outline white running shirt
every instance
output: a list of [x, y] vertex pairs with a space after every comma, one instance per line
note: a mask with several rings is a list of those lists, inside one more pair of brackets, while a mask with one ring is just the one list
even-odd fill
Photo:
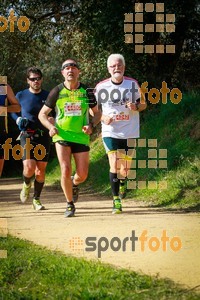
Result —
[[111, 78], [106, 79], [98, 83], [95, 88], [95, 95], [98, 102], [102, 108], [102, 114], [106, 115], [110, 115], [114, 120], [111, 124], [107, 125], [101, 122], [102, 126], [102, 137], [110, 137], [122, 139], [134, 138], [138, 138], [140, 133], [139, 128], [140, 123], [139, 120], [139, 111], [133, 111], [126, 107], [126, 102], [130, 101], [133, 103], [140, 98], [141, 94], [139, 85], [135, 79], [124, 76], [122, 84], [114, 84], [111, 80]]

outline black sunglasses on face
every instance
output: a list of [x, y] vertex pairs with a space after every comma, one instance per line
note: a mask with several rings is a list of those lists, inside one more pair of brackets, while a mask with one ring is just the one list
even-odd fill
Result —
[[41, 79], [41, 77], [35, 77], [31, 78], [28, 78], [29, 80], [33, 82], [36, 81], [40, 81]]

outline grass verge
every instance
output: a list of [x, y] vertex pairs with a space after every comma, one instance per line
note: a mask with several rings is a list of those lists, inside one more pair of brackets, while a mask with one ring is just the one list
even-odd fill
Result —
[[0, 249], [7, 249], [8, 257], [0, 260], [0, 299], [11, 300], [34, 299], [41, 300], [45, 299], [62, 300], [79, 299], [83, 300], [98, 299], [130, 299], [139, 299], [143, 300], [148, 299], [168, 299], [178, 300], [193, 299], [191, 300], [199, 299], [199, 295], [193, 291], [181, 288], [170, 281], [139, 274], [122, 269], [118, 269], [113, 267], [96, 262], [71, 257], [67, 257], [58, 252], [52, 252], [29, 242], [8, 236], [7, 238], [0, 238]]

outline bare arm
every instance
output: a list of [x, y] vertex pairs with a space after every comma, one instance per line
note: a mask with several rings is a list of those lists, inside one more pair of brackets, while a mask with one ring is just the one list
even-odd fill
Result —
[[143, 93], [142, 89], [140, 89], [141, 94], [140, 101], [138, 105], [138, 110], [139, 112], [145, 110], [147, 107], [147, 105], [144, 92]]
[[92, 117], [93, 115], [92, 122], [93, 126], [95, 126], [100, 122], [101, 118], [101, 110], [98, 106], [97, 104], [96, 106], [90, 109], [91, 113]]
[[145, 99], [145, 95], [141, 90], [141, 94], [140, 101], [137, 108], [139, 112], [140, 112], [146, 109], [147, 108], [147, 104]]
[[[138, 86], [138, 91], [136, 88], [136, 94], [132, 94], [132, 96], [134, 95], [134, 99], [128, 97], [128, 102], [126, 102], [126, 107], [127, 107], [131, 110], [140, 112], [146, 109], [147, 105], [145, 98], [145, 95], [142, 89]], [[137, 97], [139, 98], [136, 98]]]
[[89, 109], [89, 112], [92, 117], [92, 118], [91, 122], [87, 125], [86, 124], [83, 128], [83, 132], [87, 134], [92, 134], [93, 128], [94, 127], [98, 124], [101, 118], [101, 111], [99, 110], [97, 105], [94, 107]]
[[49, 114], [52, 110], [52, 109], [45, 105], [44, 105], [40, 111], [38, 117], [38, 118], [43, 125], [49, 130], [49, 134], [51, 137], [58, 133], [58, 131], [56, 127], [54, 125], [52, 121], [52, 118], [48, 116]]
[[146, 102], [141, 103], [140, 101], [138, 104], [130, 102], [129, 103], [128, 101], [127, 106], [130, 110], [132, 110], [140, 112], [146, 109], [147, 105]]

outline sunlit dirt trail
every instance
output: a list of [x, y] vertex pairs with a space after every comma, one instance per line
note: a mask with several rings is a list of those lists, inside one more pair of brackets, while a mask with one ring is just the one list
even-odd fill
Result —
[[200, 281], [200, 213], [189, 213], [185, 214], [178, 211], [168, 211], [164, 209], [156, 208], [146, 207], [144, 203], [138, 203], [130, 199], [125, 200], [123, 204], [123, 213], [120, 215], [112, 215], [111, 210], [112, 200], [107, 198], [99, 198], [99, 195], [80, 194], [79, 201], [76, 205], [76, 216], [73, 218], [64, 218], [64, 213], [66, 205], [62, 190], [54, 190], [50, 187], [45, 187], [42, 196], [42, 202], [45, 206], [46, 210], [37, 212], [34, 211], [31, 204], [31, 200], [24, 204], [20, 203], [19, 196], [22, 183], [20, 179], [0, 179], [0, 218], [7, 221], [8, 233], [14, 236], [31, 241], [39, 245], [45, 246], [50, 249], [59, 250], [66, 254], [91, 259], [98, 259], [103, 262], [151, 275], [156, 275], [163, 278], [168, 278], [186, 287], [199, 289]]

